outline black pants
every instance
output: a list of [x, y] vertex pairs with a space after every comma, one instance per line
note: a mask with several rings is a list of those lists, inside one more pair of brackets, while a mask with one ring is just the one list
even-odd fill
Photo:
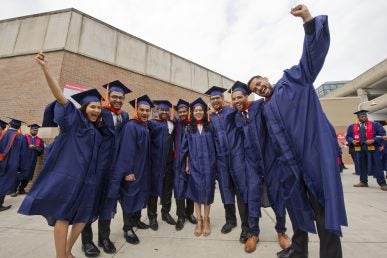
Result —
[[[368, 151], [366, 150], [361, 150], [359, 153], [360, 172], [360, 181], [363, 183], [368, 183]], [[386, 181], [383, 174], [383, 176], [379, 177], [376, 177], [377, 183], [381, 186], [386, 185]]]
[[[241, 228], [244, 229], [248, 229], [248, 213], [247, 206], [243, 201], [238, 193], [237, 192], [236, 197], [239, 215], [241, 220]], [[236, 225], [237, 224], [236, 213], [236, 209], [234, 204], [224, 204], [225, 214], [226, 223], [234, 224]]]
[[[98, 220], [98, 240], [101, 241], [105, 239], [109, 239], [110, 233], [110, 228], [111, 220]], [[90, 223], [86, 224], [81, 234], [82, 242], [82, 244], [84, 244], [92, 242], [93, 238], [92, 225], [93, 224]]]
[[[313, 210], [317, 227], [317, 231], [320, 241], [320, 258], [342, 258], [342, 249], [341, 244], [340, 237], [332, 233], [325, 229], [324, 209], [313, 195], [308, 193], [309, 202]], [[292, 237], [292, 248], [297, 252], [302, 254], [306, 256], [308, 255], [308, 233], [297, 228], [293, 227], [294, 234]]]
[[171, 209], [172, 199], [172, 195], [174, 183], [174, 182], [173, 162], [168, 162], [167, 167], [163, 180], [163, 186], [161, 200], [162, 207], [161, 212], [164, 213], [169, 213]]
[[194, 211], [194, 203], [192, 200], [188, 199], [184, 199], [178, 200], [176, 198], [176, 208], [177, 206], [176, 215], [179, 217], [187, 217], [188, 215], [192, 215]]
[[127, 213], [123, 211], [123, 223], [124, 221], [123, 231], [125, 232], [129, 230], [139, 221], [140, 221], [141, 217], [141, 211], [140, 211], [133, 213]]
[[5, 196], [0, 196], [0, 206], [2, 206], [4, 204]]
[[18, 181], [17, 186], [15, 187], [17, 187], [15, 192], [21, 192], [25, 191], [25, 188], [28, 184], [29, 180], [28, 179], [25, 179]]
[[157, 218], [157, 203], [158, 197], [157, 197], [151, 196], [153, 197], [149, 197], [147, 207], [147, 214], [149, 219], [153, 218]]

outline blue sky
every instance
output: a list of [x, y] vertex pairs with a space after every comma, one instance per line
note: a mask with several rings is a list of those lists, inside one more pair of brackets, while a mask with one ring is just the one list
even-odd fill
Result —
[[313, 15], [328, 14], [331, 36], [331, 47], [324, 67], [316, 81], [315, 87], [326, 81], [352, 79], [383, 60], [387, 57], [387, 1], [383, 0], [315, 0], [297, 1], [279, 0], [275, 1], [249, 0], [197, 0], [193, 1], [173, 0], [107, 0], [2, 0], [0, 11], [0, 19], [3, 19], [72, 7], [77, 9], [131, 34], [235, 80], [247, 81], [254, 74], [266, 75], [274, 83], [281, 75], [283, 70], [297, 63], [302, 50], [303, 32], [301, 19], [289, 15], [290, 8], [298, 3], [306, 4]]

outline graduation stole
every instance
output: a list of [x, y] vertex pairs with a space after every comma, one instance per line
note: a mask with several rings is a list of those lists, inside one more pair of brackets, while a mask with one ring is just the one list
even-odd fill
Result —
[[2, 139], [6, 132], [6, 130], [2, 130], [1, 134], [0, 135], [0, 141]]
[[[37, 136], [35, 136], [35, 146], [40, 146], [41, 142], [41, 139]], [[28, 144], [29, 146], [31, 143], [31, 135], [29, 134], [24, 135], [26, 136]]]
[[109, 105], [104, 107], [106, 108], [106, 109], [112, 112], [117, 116], [118, 116], [120, 115], [122, 110], [120, 109], [116, 109], [112, 107]]
[[[371, 140], [374, 138], [373, 127], [373, 122], [369, 120], [368, 119], [365, 123], [366, 136], [366, 140]], [[354, 138], [355, 140], [360, 142], [360, 127], [359, 123], [355, 123], [353, 129], [354, 134]], [[375, 150], [375, 145], [370, 145], [366, 147], [368, 147], [368, 150]], [[355, 146], [355, 151], [360, 151], [361, 149], [361, 147], [359, 146]]]
[[11, 141], [10, 142], [6, 148], [4, 153], [0, 153], [0, 161], [4, 159], [5, 158], [12, 147], [15, 139], [17, 135], [21, 134], [17, 131], [12, 135]]

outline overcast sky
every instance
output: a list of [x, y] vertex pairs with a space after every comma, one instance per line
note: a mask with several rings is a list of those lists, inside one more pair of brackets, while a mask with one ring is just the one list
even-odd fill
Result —
[[297, 63], [302, 50], [303, 32], [301, 19], [293, 17], [289, 13], [291, 7], [298, 3], [305, 3], [313, 15], [328, 14], [331, 34], [331, 46], [325, 65], [315, 83], [316, 87], [326, 81], [343, 80], [350, 80], [383, 60], [387, 57], [387, 0], [381, 0], [272, 0], [268, 1], [256, 0], [198, 0], [192, 1], [184, 0], [83, 0], [0, 0], [0, 19], [4, 19], [37, 13], [73, 7], [122, 30], [235, 80], [247, 81], [252, 75], [258, 74], [267, 76], [274, 83], [281, 75], [283, 70]]

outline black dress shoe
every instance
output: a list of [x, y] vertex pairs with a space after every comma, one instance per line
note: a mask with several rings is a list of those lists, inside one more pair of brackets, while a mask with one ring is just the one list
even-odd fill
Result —
[[247, 241], [248, 237], [248, 230], [246, 229], [242, 229], [242, 232], [241, 232], [239, 241], [243, 244]]
[[285, 249], [277, 253], [277, 257], [280, 258], [308, 258], [308, 256], [303, 254], [301, 254], [297, 252], [293, 249], [291, 247], [286, 249]]
[[0, 208], [0, 212], [3, 211], [10, 209], [12, 206], [12, 205], [5, 206], [1, 205]]
[[127, 242], [131, 244], [139, 244], [140, 240], [139, 239], [133, 230], [134, 229], [131, 229], [129, 230], [125, 232], [124, 231], [124, 236]]
[[99, 256], [100, 252], [100, 251], [96, 245], [92, 242], [89, 242], [82, 245], [82, 249], [87, 257], [95, 257]]
[[101, 240], [98, 242], [98, 246], [103, 247], [104, 252], [110, 254], [112, 254], [116, 252], [116, 248], [109, 238]]
[[152, 230], [157, 231], [158, 229], [158, 225], [157, 218], [150, 218], [149, 221], [149, 226]]
[[168, 224], [172, 225], [176, 225], [176, 221], [173, 218], [169, 213], [163, 213], [162, 216], [162, 220], [167, 222]]
[[178, 219], [176, 225], [176, 230], [180, 231], [181, 230], [183, 229], [185, 221], [185, 218], [183, 217], [178, 217]]
[[148, 225], [143, 222], [139, 220], [136, 222], [135, 222], [133, 226], [138, 228], [139, 229], [148, 229], [149, 227], [149, 225]]
[[186, 217], [190, 223], [195, 224], [197, 224], [197, 220], [193, 214], [189, 214], [191, 215], [187, 215]]
[[229, 233], [235, 226], [236, 228], [236, 223], [225, 222], [227, 223], [225, 224], [224, 224], [221, 230], [222, 233], [225, 234]]

